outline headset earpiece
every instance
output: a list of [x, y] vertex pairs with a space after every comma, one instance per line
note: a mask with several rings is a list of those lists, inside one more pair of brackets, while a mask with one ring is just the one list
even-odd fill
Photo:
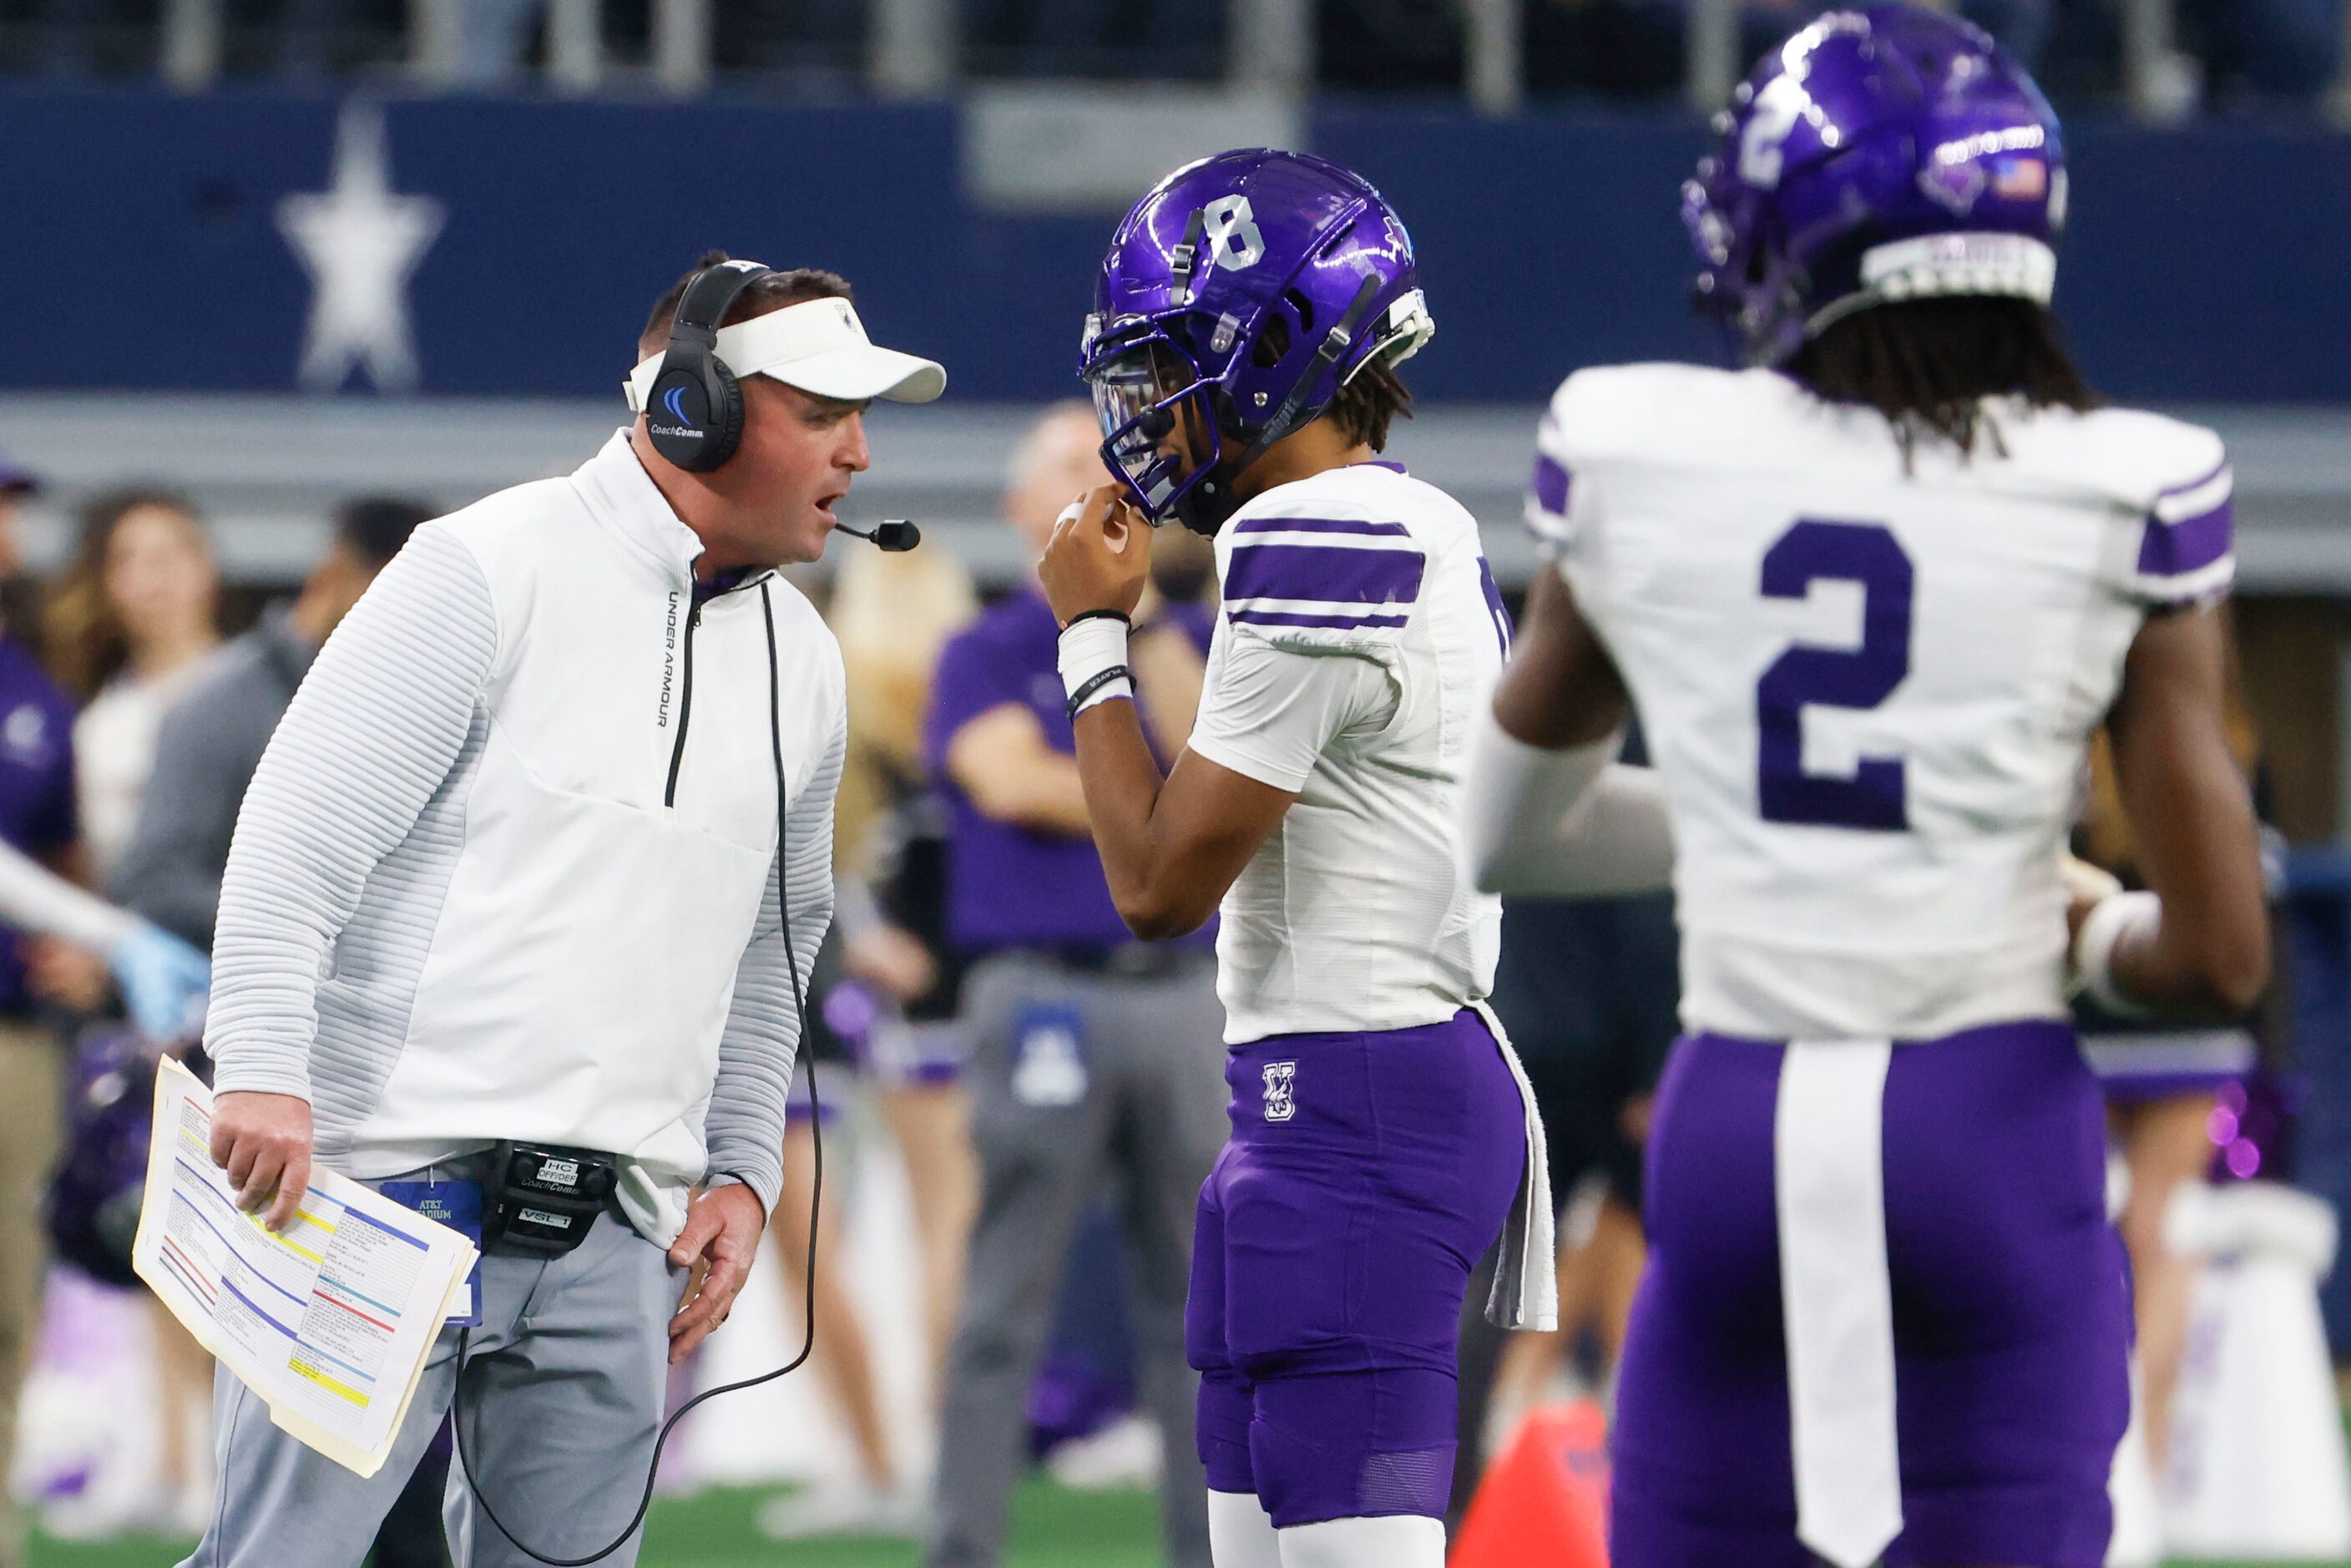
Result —
[[738, 380], [716, 352], [716, 329], [742, 292], [771, 270], [755, 262], [729, 261], [706, 269], [693, 279], [680, 298], [662, 366], [643, 411], [654, 448], [665, 460], [688, 472], [709, 473], [722, 466], [738, 448], [746, 417]]
[[711, 381], [716, 392], [705, 470], [716, 469], [729, 460], [738, 448], [746, 420], [746, 403], [737, 377], [724, 361], [713, 356], [706, 361]]

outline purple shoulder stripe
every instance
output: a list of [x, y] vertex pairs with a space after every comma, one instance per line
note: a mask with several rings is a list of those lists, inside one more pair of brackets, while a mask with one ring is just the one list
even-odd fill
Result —
[[1541, 510], [1564, 517], [1571, 488], [1571, 477], [1565, 467], [1545, 454], [1538, 453], [1535, 458], [1530, 483], [1531, 497]]
[[1296, 517], [1250, 517], [1235, 524], [1235, 533], [1288, 532], [1343, 534], [1369, 536], [1408, 537], [1409, 531], [1405, 525], [1392, 521]]
[[1404, 615], [1369, 614], [1352, 616], [1307, 614], [1245, 610], [1228, 610], [1228, 616], [1233, 622], [1262, 625], [1347, 630], [1403, 627], [1409, 618]]
[[2209, 567], [2230, 553], [2233, 538], [2233, 501], [2226, 498], [2217, 506], [2196, 516], [2168, 523], [2151, 517], [2146, 521], [2136, 570], [2144, 576], [2170, 577], [2185, 575]]
[[1274, 599], [1342, 604], [1409, 604], [1417, 601], [1426, 560], [1421, 551], [1325, 546], [1250, 545], [1235, 548], [1223, 588], [1227, 601]]
[[2200, 487], [2217, 477], [2229, 467], [2229, 461], [2225, 457], [2214, 468], [2190, 481], [2167, 486], [2158, 492], [2158, 497], [2184, 494]]

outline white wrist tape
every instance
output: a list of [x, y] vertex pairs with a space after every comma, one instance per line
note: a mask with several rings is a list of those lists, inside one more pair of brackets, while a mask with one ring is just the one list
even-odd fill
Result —
[[[1102, 674], [1127, 665], [1128, 622], [1111, 616], [1093, 616], [1075, 622], [1061, 632], [1058, 650], [1058, 665], [1067, 696], [1074, 699]], [[1119, 697], [1133, 698], [1132, 682], [1123, 677], [1095, 685], [1078, 711], [1081, 712], [1102, 701]]]
[[2161, 922], [2161, 905], [2158, 897], [2151, 892], [2124, 892], [2102, 899], [2085, 920], [2073, 946], [2072, 964], [2081, 988], [2108, 1011], [2125, 1017], [2145, 1017], [2151, 1009], [2127, 997], [2120, 988], [2112, 969], [2115, 952], [2124, 937], [2153, 934]]

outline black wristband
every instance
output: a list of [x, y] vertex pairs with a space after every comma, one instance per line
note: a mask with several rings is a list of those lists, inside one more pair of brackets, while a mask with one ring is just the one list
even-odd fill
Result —
[[1083, 611], [1072, 617], [1061, 630], [1066, 631], [1085, 621], [1096, 619], [1113, 619], [1132, 628], [1133, 623], [1130, 616], [1125, 612], [1111, 609], [1104, 608]]
[[1074, 721], [1083, 705], [1102, 688], [1113, 681], [1123, 679], [1133, 685], [1134, 674], [1129, 665], [1118, 664], [1099, 672], [1082, 684], [1068, 699], [1067, 715]]

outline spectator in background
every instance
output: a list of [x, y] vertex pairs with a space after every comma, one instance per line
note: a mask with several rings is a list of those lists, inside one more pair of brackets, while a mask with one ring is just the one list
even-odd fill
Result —
[[[1196, 1197], [1225, 1134], [1222, 1026], [1210, 950], [1198, 940], [1136, 943], [1113, 907], [1091, 836], [1058, 664], [1058, 623], [1032, 581], [987, 612], [946, 647], [933, 689], [925, 752], [951, 800], [949, 894], [952, 940], [974, 960], [963, 991], [973, 1124], [982, 1185], [945, 1402], [932, 1531], [925, 1557], [931, 1568], [979, 1568], [1001, 1561], [1008, 1506], [1022, 1464], [1023, 1405], [1048, 1332], [1072, 1233], [1092, 1203], [1116, 1182], [1121, 1191], [1143, 1394], [1163, 1433], [1162, 1531], [1171, 1568], [1209, 1568], [1206, 1489], [1193, 1434], [1196, 1377], [1186, 1364], [1183, 1317]], [[1129, 644], [1146, 733], [1163, 759], [1180, 752], [1190, 730], [1212, 619], [1199, 607], [1146, 593]], [[1071, 403], [1050, 411], [1015, 455], [1005, 512], [1033, 550], [1040, 552], [1061, 507], [1103, 480], [1092, 410]]]
[[[41, 1199], [57, 1148], [64, 1080], [64, 1054], [54, 1038], [37, 1025], [15, 943], [0, 943], [0, 1568], [20, 1568], [21, 1534], [5, 1482], [12, 1467], [19, 1396], [39, 1319], [46, 1247]], [[28, 854], [54, 861], [69, 856], [77, 837], [70, 703], [11, 628], [1, 629], [0, 668], [0, 840]], [[23, 570], [16, 529], [18, 503], [36, 487], [26, 472], [0, 460], [0, 579], [15, 579]]]
[[218, 640], [219, 581], [213, 544], [191, 503], [161, 491], [125, 491], [100, 497], [85, 509], [80, 545], [71, 563], [51, 589], [43, 613], [44, 653], [58, 683], [85, 707], [75, 724], [78, 804], [95, 879], [103, 886], [129, 845], [153, 764], [156, 735], [164, 711], [190, 688]]
[[239, 805], [269, 737], [325, 639], [433, 509], [413, 500], [385, 497], [350, 502], [339, 513], [333, 541], [293, 601], [266, 612], [258, 625], [228, 645], [161, 718], [152, 749], [152, 780], [109, 884], [116, 896], [141, 915], [200, 946], [210, 948], [222, 878]]
[[839, 816], [850, 895], [839, 915], [844, 969], [881, 1002], [865, 1036], [861, 1066], [907, 1166], [923, 1265], [924, 1314], [933, 1406], [941, 1394], [977, 1181], [969, 1145], [969, 1107], [961, 1080], [965, 1044], [956, 1016], [964, 967], [947, 939], [945, 809], [923, 766], [921, 735], [940, 654], [948, 638], [970, 621], [978, 607], [967, 576], [951, 556], [868, 552], [844, 560], [829, 617], [841, 643], [851, 695], [849, 752]]
[[[790, 1106], [783, 1155], [784, 1186], [769, 1227], [790, 1311], [803, 1311], [817, 1137], [806, 1085], [819, 1061], [826, 1065], [825, 1131], [835, 1127], [844, 1078], [822, 1043], [845, 1047], [890, 1131], [905, 1169], [921, 1268], [930, 1407], [937, 1406], [976, 1189], [955, 1009], [961, 967], [945, 944], [944, 847], [934, 828], [938, 810], [922, 770], [919, 737], [940, 648], [977, 608], [969, 578], [952, 555], [925, 550], [846, 554], [833, 583], [826, 617], [841, 646], [849, 704], [849, 737], [836, 807], [837, 915], [831, 940], [814, 971], [820, 1002]], [[813, 1305], [820, 1327], [811, 1357], [855, 1447], [859, 1474], [845, 1484], [828, 1479], [768, 1500], [757, 1516], [761, 1531], [775, 1540], [835, 1533], [911, 1535], [918, 1531], [925, 1489], [903, 1477], [907, 1445], [892, 1443], [862, 1318], [846, 1284], [842, 1206], [828, 1198], [818, 1239]]]
[[[217, 645], [219, 580], [212, 542], [190, 502], [168, 492], [131, 490], [101, 497], [87, 507], [76, 558], [50, 589], [43, 614], [43, 644], [51, 670], [68, 693], [87, 705], [73, 725], [77, 808], [93, 882], [106, 886], [130, 842], [154, 761], [157, 732], [165, 710], [191, 687]], [[90, 1503], [76, 1530], [100, 1533], [110, 1524], [199, 1525], [208, 1507], [212, 1484], [206, 1455], [189, 1440], [211, 1401], [211, 1359], [166, 1312], [152, 1309], [160, 1381], [153, 1410], [159, 1436], [156, 1484], [134, 1495]], [[57, 943], [35, 949], [33, 982], [44, 996], [88, 1012], [105, 1005], [105, 968], [90, 955]]]
[[[114, 894], [135, 913], [208, 950], [237, 811], [267, 743], [311, 663], [329, 634], [433, 509], [413, 499], [379, 497], [350, 501], [339, 510], [333, 540], [293, 601], [267, 610], [259, 624], [224, 648], [162, 717], [153, 746], [152, 775], [130, 841], [110, 880]], [[375, 1551], [376, 1568], [431, 1568], [442, 1561], [441, 1499], [448, 1458], [446, 1443], [437, 1439], [381, 1526]]]

